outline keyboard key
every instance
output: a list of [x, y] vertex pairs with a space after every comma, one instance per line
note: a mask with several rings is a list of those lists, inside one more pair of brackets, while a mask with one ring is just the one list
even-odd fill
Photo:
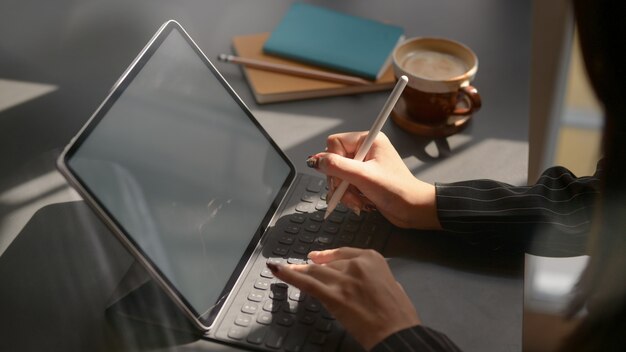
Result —
[[304, 330], [298, 330], [290, 332], [284, 344], [285, 351], [290, 352], [303, 352], [305, 341], [307, 337], [307, 332]]
[[346, 213], [348, 212], [348, 208], [344, 205], [345, 204], [339, 203], [335, 209], [336, 212], [342, 213]]
[[272, 290], [277, 290], [279, 289], [284, 290], [286, 291], [289, 287], [289, 285], [283, 281], [282, 281], [278, 279], [273, 283], [272, 282], [272, 287], [271, 285]]
[[264, 296], [265, 295], [261, 292], [257, 291], [252, 291], [254, 292], [250, 292], [248, 296], [248, 300], [255, 302], [260, 302], [263, 300]]
[[343, 232], [338, 235], [338, 240], [344, 242], [351, 243], [354, 239], [354, 234], [350, 233]]
[[321, 308], [321, 305], [317, 300], [311, 299], [305, 303], [305, 308], [307, 311], [314, 312], [319, 312]]
[[320, 225], [316, 223], [310, 223], [306, 225], [305, 225], [304, 229], [307, 231], [312, 232], [318, 232], [320, 229]]
[[325, 211], [327, 208], [327, 204], [325, 200], [321, 200], [317, 202], [316, 203], [315, 208], [316, 210]]
[[254, 287], [260, 290], [267, 290], [270, 286], [271, 282], [266, 280], [260, 279], [259, 279], [255, 282]]
[[344, 215], [333, 213], [328, 217], [328, 219], [329, 221], [336, 224], [341, 224], [344, 220], [345, 219]]
[[239, 315], [238, 315], [235, 321], [235, 324], [243, 327], [247, 327], [250, 323], [252, 319], [250, 315], [241, 314]]
[[306, 264], [306, 259], [302, 258], [299, 258], [291, 257], [287, 259], [287, 263], [292, 264]]
[[303, 315], [302, 315], [299, 320], [302, 324], [311, 325], [315, 322], [317, 318], [315, 315], [308, 313]]
[[278, 311], [280, 308], [280, 302], [269, 300], [265, 302], [263, 306], [263, 310], [274, 313]]
[[280, 256], [286, 256], [289, 251], [289, 248], [287, 247], [282, 246], [278, 246], [274, 248], [273, 253], [274, 254]]
[[304, 233], [299, 236], [299, 241], [305, 243], [313, 243], [315, 239], [315, 235], [313, 234], [308, 233]]
[[276, 320], [277, 324], [284, 326], [291, 326], [294, 324], [295, 320], [296, 319], [292, 316], [287, 314], [281, 314], [279, 315], [278, 315]]
[[242, 307], [241, 311], [248, 314], [254, 314], [257, 312], [258, 308], [257, 304], [253, 303], [245, 303]]
[[299, 233], [300, 229], [300, 227], [295, 225], [290, 225], [286, 227], [284, 231], [287, 233], [291, 234], [295, 234]]
[[272, 279], [275, 277], [269, 268], [263, 268], [263, 269], [260, 274], [261, 277]]
[[301, 198], [301, 199], [303, 202], [312, 203], [316, 201], [317, 197], [316, 195], [309, 193], [304, 193]]
[[294, 223], [301, 224], [306, 220], [306, 216], [302, 214], [295, 213], [290, 216], [290, 221]]
[[298, 244], [293, 247], [293, 251], [298, 254], [308, 254], [309, 250], [309, 246], [305, 245]]
[[260, 324], [267, 325], [271, 324], [273, 319], [273, 315], [271, 313], [265, 312], [261, 312], [257, 317], [256, 321]]
[[267, 328], [263, 327], [261, 328], [255, 329], [248, 335], [247, 340], [248, 342], [254, 344], [258, 344], [256, 345], [263, 343], [263, 341], [267, 332]]
[[278, 265], [284, 264], [283, 263], [286, 261], [282, 258], [280, 258], [272, 257], [267, 259], [266, 263], [270, 263]]
[[266, 341], [266, 345], [270, 348], [276, 349], [280, 349], [284, 343], [286, 339], [287, 335], [287, 331], [284, 329], [276, 327], [272, 327], [267, 335]]
[[246, 336], [247, 330], [239, 327], [231, 327], [228, 332], [228, 337], [233, 338], [231, 339], [239, 340], [243, 339]]
[[339, 229], [339, 226], [330, 224], [332, 225], [326, 225], [324, 229], [324, 232], [331, 234], [335, 234], [338, 233]]
[[296, 206], [296, 211], [303, 213], [310, 213], [314, 212], [315, 208], [313, 204], [311, 203], [301, 203]]
[[299, 308], [299, 306], [298, 302], [292, 301], [287, 301], [282, 305], [284, 313], [285, 312], [294, 314], [298, 312]]
[[271, 291], [270, 292], [270, 296], [269, 294], [270, 299], [277, 301], [281, 301], [286, 300], [287, 296], [287, 290], [285, 289], [276, 289]]
[[322, 212], [316, 212], [309, 215], [309, 219], [316, 222], [323, 222], [324, 220], [324, 213]]
[[279, 243], [281, 244], [288, 245], [292, 245], [295, 241], [295, 237], [290, 235], [284, 235], [279, 239]]
[[322, 236], [317, 237], [316, 241], [321, 244], [329, 245], [333, 243], [334, 238], [331, 236], [324, 235]]
[[305, 297], [306, 299], [306, 294], [303, 293], [299, 290], [294, 289], [290, 292], [289, 297], [289, 299], [293, 301], [300, 302], [304, 301]]

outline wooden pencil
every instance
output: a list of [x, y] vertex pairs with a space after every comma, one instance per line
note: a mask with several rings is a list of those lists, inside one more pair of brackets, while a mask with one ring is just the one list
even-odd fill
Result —
[[369, 85], [373, 83], [367, 80], [351, 76], [316, 70], [307, 69], [293, 66], [282, 65], [254, 59], [246, 58], [225, 54], [221, 54], [217, 57], [220, 61], [244, 65], [247, 67], [287, 74], [316, 79], [329, 81], [351, 85]]

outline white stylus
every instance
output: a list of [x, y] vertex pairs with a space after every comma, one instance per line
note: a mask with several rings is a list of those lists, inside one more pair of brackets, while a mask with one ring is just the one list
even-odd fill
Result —
[[[359, 148], [353, 160], [363, 161], [375, 139], [382, 128], [392, 110], [400, 97], [401, 94], [408, 82], [407, 76], [401, 76], [372, 126], [369, 131], [364, 142]], [[324, 217], [325, 220], [336, 207], [346, 191], [350, 183], [344, 180], [343, 180], [336, 189], [328, 202], [326, 211]]]

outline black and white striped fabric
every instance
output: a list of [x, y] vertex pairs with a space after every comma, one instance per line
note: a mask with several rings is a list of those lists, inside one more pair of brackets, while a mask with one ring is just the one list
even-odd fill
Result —
[[446, 231], [470, 233], [494, 231], [498, 232], [523, 231], [533, 230], [539, 225], [547, 225], [565, 233], [574, 233], [587, 232], [590, 227], [593, 205], [598, 194], [602, 167], [600, 162], [594, 175], [587, 177], [577, 177], [568, 169], [561, 167], [553, 167], [546, 170], [539, 178], [536, 184], [529, 186], [515, 186], [491, 180], [475, 180], [444, 184], [436, 184], [437, 204], [439, 220]]

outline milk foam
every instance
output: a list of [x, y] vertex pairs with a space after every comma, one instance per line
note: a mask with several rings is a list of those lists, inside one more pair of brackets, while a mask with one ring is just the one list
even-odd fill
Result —
[[414, 75], [423, 78], [431, 80], [447, 80], [462, 75], [468, 71], [468, 69], [464, 61], [459, 58], [449, 54], [435, 51], [420, 50], [414, 52], [407, 56], [402, 65], [405, 70]]

